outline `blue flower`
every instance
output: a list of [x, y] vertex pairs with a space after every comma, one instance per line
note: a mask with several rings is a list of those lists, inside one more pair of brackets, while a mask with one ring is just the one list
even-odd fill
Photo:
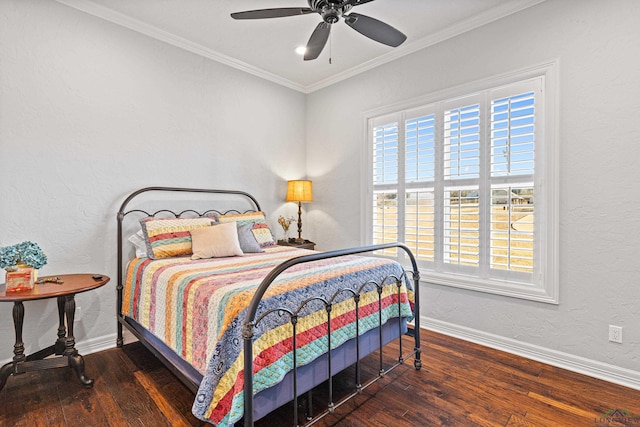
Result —
[[37, 269], [39, 269], [47, 263], [47, 257], [36, 243], [26, 241], [19, 244], [0, 248], [0, 268], [9, 268], [21, 263]]
[[18, 263], [18, 251], [16, 246], [8, 246], [0, 248], [0, 268], [4, 268], [13, 266]]

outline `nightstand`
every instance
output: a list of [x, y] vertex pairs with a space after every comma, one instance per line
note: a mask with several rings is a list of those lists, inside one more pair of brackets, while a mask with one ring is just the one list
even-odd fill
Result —
[[286, 246], [298, 248], [303, 249], [315, 250], [315, 243], [311, 241], [305, 239], [301, 241], [297, 241], [299, 240], [293, 238], [286, 240], [278, 240], [277, 243], [280, 246]]
[[[7, 293], [4, 285], [0, 287], [0, 302], [14, 302], [13, 315], [15, 334], [14, 355], [13, 360], [3, 365], [0, 369], [0, 391], [4, 387], [9, 376], [37, 370], [60, 367], [69, 367], [73, 369], [84, 386], [91, 387], [94, 380], [87, 377], [85, 373], [84, 360], [75, 347], [75, 340], [73, 328], [76, 305], [74, 298], [76, 294], [98, 288], [110, 281], [109, 277], [103, 275], [81, 274], [59, 275], [51, 281], [38, 282], [32, 290]], [[22, 302], [49, 298], [56, 298], [58, 306], [59, 326], [55, 343], [49, 347], [27, 356], [24, 352], [25, 348], [22, 338], [24, 315], [24, 306]]]

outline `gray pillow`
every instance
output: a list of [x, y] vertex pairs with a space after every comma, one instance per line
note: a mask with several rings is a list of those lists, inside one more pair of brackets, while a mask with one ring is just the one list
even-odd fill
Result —
[[241, 248], [243, 253], [259, 253], [264, 252], [257, 241], [252, 231], [253, 225], [252, 221], [251, 223], [240, 224], [237, 226], [238, 238]]

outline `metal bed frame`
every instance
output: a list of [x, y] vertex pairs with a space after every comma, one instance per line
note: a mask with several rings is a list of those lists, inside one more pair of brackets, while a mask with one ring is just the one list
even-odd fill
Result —
[[[355, 396], [410, 358], [414, 357], [414, 366], [417, 371], [422, 367], [420, 341], [420, 310], [419, 283], [420, 277], [415, 257], [409, 248], [400, 242], [310, 254], [290, 259], [275, 267], [262, 281], [250, 302], [242, 329], [244, 344], [244, 426], [254, 426], [253, 368], [253, 341], [255, 329], [265, 317], [275, 312], [288, 314], [293, 330], [293, 348], [296, 349], [296, 326], [299, 314], [310, 304], [319, 303], [323, 305], [327, 313], [327, 329], [331, 331], [331, 310], [335, 299], [344, 292], [350, 294], [355, 304], [356, 319], [359, 319], [359, 306], [360, 296], [367, 291], [377, 290], [378, 298], [379, 369], [377, 376], [362, 385], [360, 375], [360, 339], [359, 322], [355, 321], [356, 329], [355, 345], [356, 349], [356, 386], [354, 391], [335, 403], [333, 401], [333, 381], [331, 337], [331, 332], [327, 335], [328, 344], [327, 354], [329, 390], [328, 394], [329, 404], [325, 410], [313, 418], [307, 416], [308, 426], [315, 423]], [[315, 297], [305, 300], [295, 311], [285, 308], [278, 308], [262, 313], [258, 316], [258, 308], [264, 294], [275, 279], [286, 270], [296, 265], [326, 259], [372, 252], [391, 248], [397, 248], [405, 251], [412, 265], [413, 271], [404, 273], [401, 277], [387, 277], [380, 283], [372, 281], [365, 282], [356, 290], [349, 288], [341, 289], [329, 298]], [[117, 347], [123, 347], [123, 327], [125, 327], [177, 376], [195, 394], [199, 386], [199, 381], [178, 367], [166, 353], [152, 342], [122, 314], [123, 295], [124, 243], [123, 221], [128, 214], [137, 213], [154, 217], [162, 213], [178, 218], [188, 213], [197, 215], [201, 217], [214, 212], [220, 214], [239, 211], [234, 209], [222, 212], [214, 209], [201, 213], [192, 209], [176, 212], [166, 209], [150, 212], [140, 209], [126, 210], [128, 204], [140, 194], [150, 192], [177, 192], [233, 195], [247, 198], [257, 211], [261, 210], [259, 203], [252, 195], [243, 191], [170, 187], [147, 187], [133, 192], [125, 199], [116, 215], [117, 223], [117, 287]], [[395, 282], [400, 296], [402, 281], [406, 278], [413, 282], [415, 299], [413, 336], [415, 344], [410, 352], [403, 354], [402, 322], [399, 322], [399, 355], [397, 361], [392, 366], [385, 368], [383, 362], [382, 314], [380, 309], [382, 305], [381, 297], [384, 285]], [[297, 351], [293, 351], [293, 391], [294, 425], [299, 426], [298, 406]], [[398, 311], [400, 308], [400, 301], [398, 297]], [[311, 411], [310, 398], [308, 412]]]

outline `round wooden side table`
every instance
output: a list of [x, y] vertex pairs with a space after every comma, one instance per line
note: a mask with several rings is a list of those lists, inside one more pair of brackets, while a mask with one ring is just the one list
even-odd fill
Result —
[[[0, 368], [0, 391], [4, 387], [9, 376], [44, 369], [69, 366], [73, 369], [84, 386], [89, 387], [93, 386], [93, 379], [86, 377], [84, 369], [84, 360], [75, 347], [75, 340], [73, 332], [75, 309], [75, 294], [88, 291], [103, 286], [111, 279], [105, 275], [93, 274], [68, 274], [56, 276], [44, 276], [41, 281], [57, 277], [58, 281], [50, 282], [36, 283], [32, 290], [6, 293], [6, 285], [0, 285], [0, 302], [13, 302], [13, 317], [15, 333], [14, 355], [13, 360]], [[24, 315], [24, 301], [53, 298], [57, 298], [59, 318], [58, 338], [53, 345], [27, 356], [24, 352], [24, 345], [22, 338]], [[60, 357], [48, 357], [54, 355]]]

